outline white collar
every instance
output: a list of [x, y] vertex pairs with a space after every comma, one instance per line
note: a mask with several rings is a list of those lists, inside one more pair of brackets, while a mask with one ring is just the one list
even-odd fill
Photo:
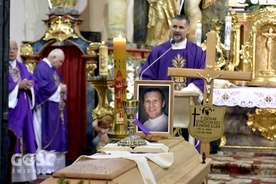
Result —
[[172, 50], [185, 49], [186, 49], [187, 41], [187, 37], [185, 40], [179, 43], [172, 44]]
[[16, 60], [12, 61], [9, 61], [9, 64], [12, 66], [13, 70], [16, 66]]
[[49, 66], [50, 67], [52, 68], [52, 64], [50, 62], [47, 58], [43, 58], [43, 61], [47, 63]]

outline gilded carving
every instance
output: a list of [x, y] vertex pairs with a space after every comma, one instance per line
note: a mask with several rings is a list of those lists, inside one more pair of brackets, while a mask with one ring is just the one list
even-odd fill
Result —
[[245, 31], [244, 36], [248, 38], [245, 43], [240, 47], [242, 48], [240, 52], [244, 64], [249, 64], [249, 68], [252, 72], [252, 81], [246, 85], [253, 86], [276, 86], [276, 74], [274, 69], [275, 67], [275, 63], [276, 53], [271, 51], [271, 47], [276, 43], [275, 39], [273, 39], [276, 35], [272, 30], [276, 30], [276, 7], [267, 7], [245, 15], [240, 15], [239, 19], [246, 21], [246, 24], [248, 24], [248, 28], [244, 29]]
[[269, 140], [274, 140], [272, 139], [276, 138], [276, 123], [275, 125], [276, 119], [276, 109], [269, 108], [266, 108], [262, 109], [256, 109], [256, 110], [254, 114], [247, 113], [248, 119], [246, 123], [248, 127], [252, 129], [253, 132], [257, 131], [256, 130], [260, 132], [263, 137]]
[[92, 76], [95, 76], [95, 70], [97, 67], [98, 66], [94, 63], [87, 63], [86, 66], [87, 72], [87, 76], [88, 78]]
[[[226, 60], [225, 55], [224, 46], [220, 39], [217, 39], [216, 48], [217, 56], [217, 62], [216, 60], [215, 66], [208, 66], [208, 68], [212, 68], [216, 70], [228, 69], [227, 64], [228, 64]], [[217, 19], [213, 19], [212, 22], [212, 31], [213, 29], [216, 33], [217, 38], [220, 38], [221, 24]], [[201, 44], [202, 49], [205, 51], [207, 49], [206, 46], [207, 43], [206, 40]]]
[[54, 21], [52, 21], [50, 25], [46, 31], [43, 40], [47, 40], [46, 41], [51, 39], [55, 39], [59, 42], [61, 42], [67, 39], [72, 37], [73, 38], [78, 38], [78, 37], [75, 33], [74, 35], [74, 30], [71, 26], [71, 24], [70, 20], [66, 19], [64, 19], [60, 16], [58, 16], [58, 18]]
[[252, 51], [251, 53], [252, 45], [251, 47], [250, 43], [246, 42], [248, 43], [246, 43], [243, 45], [242, 46], [240, 52], [239, 52], [241, 56], [241, 58], [243, 61], [243, 63], [251, 65], [250, 66], [251, 71], [252, 69]]
[[35, 66], [36, 68], [36, 63], [26, 63], [26, 66], [29, 72], [32, 73], [33, 73]]
[[92, 42], [92, 44], [91, 42], [87, 48], [87, 54], [91, 55], [92, 56], [96, 56], [97, 54], [97, 50], [100, 44], [96, 42]]
[[21, 53], [19, 54], [24, 55], [33, 55], [34, 53], [33, 47], [29, 44], [22, 44], [20, 49]]
[[52, 9], [73, 9], [78, 2], [78, 0], [51, 0]]

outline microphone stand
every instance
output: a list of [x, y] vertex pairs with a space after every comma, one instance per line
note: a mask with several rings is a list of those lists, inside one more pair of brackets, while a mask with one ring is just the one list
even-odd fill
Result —
[[[141, 81], [142, 79], [142, 77], [145, 72], [146, 71], [154, 64], [168, 52], [172, 49], [172, 46], [168, 49], [168, 50], [161, 55], [148, 66], [144, 69], [139, 78]], [[173, 39], [171, 42], [172, 45], [175, 44], [175, 42]]]

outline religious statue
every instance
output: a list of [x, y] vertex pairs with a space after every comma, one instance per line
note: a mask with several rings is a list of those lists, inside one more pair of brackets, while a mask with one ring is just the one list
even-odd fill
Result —
[[266, 37], [268, 39], [267, 42], [266, 47], [268, 51], [271, 51], [272, 40], [275, 36], [276, 38], [276, 34], [274, 33], [273, 35], [273, 29], [271, 28], [269, 28], [269, 33], [263, 33], [262, 35]]
[[95, 114], [96, 118], [95, 116], [93, 123], [92, 121], [92, 125], [93, 129], [97, 132], [98, 139], [98, 143], [97, 148], [99, 149], [106, 145], [109, 141], [108, 132], [110, 131], [114, 117], [113, 109], [110, 107], [103, 107], [96, 113]]
[[51, 3], [52, 9], [74, 9], [75, 6], [78, 2], [78, 0], [51, 0]]
[[206, 100], [207, 104], [209, 101], [209, 97], [212, 91], [213, 86], [212, 85], [213, 80], [219, 77], [221, 74], [218, 75], [214, 77], [212, 77], [208, 74], [205, 78], [202, 74], [199, 73], [197, 74], [205, 80], [205, 85], [207, 96], [206, 95]]
[[271, 57], [270, 54], [271, 54], [272, 42], [273, 38], [276, 37], [276, 33], [273, 33], [273, 29], [271, 28], [270, 27], [268, 33], [262, 33], [263, 36], [267, 38], [266, 46], [267, 52], [267, 70], [271, 69], [270, 68]]
[[199, 6], [201, 0], [192, 0], [194, 1], [189, 0], [187, 1], [186, 1], [184, 9], [186, 14], [190, 21], [190, 28], [191, 28], [189, 33], [186, 37], [193, 41], [195, 37], [195, 31], [196, 25], [199, 21], [202, 22], [202, 15], [201, 10]]
[[213, 4], [216, 0], [202, 0], [202, 4], [201, 2], [202, 7], [200, 8], [205, 9], [209, 7], [209, 6]]
[[148, 16], [148, 26], [147, 24], [148, 31], [146, 41], [146, 45], [151, 46], [155, 46], [168, 40], [170, 35], [170, 31], [171, 20], [178, 12], [177, 7], [176, 0], [148, 0], [148, 1], [150, 5]]
[[[190, 28], [191, 28], [190, 32], [187, 36], [190, 40], [194, 40], [195, 38], [195, 30], [196, 26], [199, 21], [202, 22], [202, 11], [200, 11], [209, 7], [209, 6], [213, 4], [216, 0], [185, 0], [185, 4], [184, 8], [185, 16], [186, 14], [190, 21]], [[200, 6], [201, 4], [201, 8]]]
[[[183, 6], [184, 6], [184, 11], [187, 16], [190, 20], [190, 24], [191, 30], [187, 37], [192, 40], [194, 40], [195, 34], [195, 28], [198, 21], [202, 22], [202, 17], [201, 8], [204, 9], [208, 7], [217, 0], [159, 0], [147, 0], [150, 5], [148, 16], [148, 26], [147, 24], [148, 31], [146, 41], [146, 45], [153, 47], [168, 40], [170, 35], [168, 34], [170, 33], [171, 19], [178, 14], [180, 14]], [[199, 7], [201, 3], [202, 7]]]

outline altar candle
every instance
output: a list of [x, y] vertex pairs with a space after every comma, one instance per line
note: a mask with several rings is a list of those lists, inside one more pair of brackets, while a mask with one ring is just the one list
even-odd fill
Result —
[[231, 39], [232, 23], [232, 17], [229, 15], [225, 17], [225, 27], [224, 42], [224, 46], [225, 50], [230, 50], [231, 43]]
[[195, 42], [199, 47], [201, 45], [202, 31], [202, 25], [200, 21], [199, 20], [196, 24], [195, 38]]
[[122, 38], [122, 37], [120, 34], [119, 37], [113, 39], [113, 43], [114, 55], [114, 60], [126, 60], [126, 38]]
[[51, 0], [48, 0], [49, 8], [52, 9], [52, 5]]
[[108, 48], [103, 41], [102, 43], [99, 47], [99, 75], [102, 76], [108, 76]]

